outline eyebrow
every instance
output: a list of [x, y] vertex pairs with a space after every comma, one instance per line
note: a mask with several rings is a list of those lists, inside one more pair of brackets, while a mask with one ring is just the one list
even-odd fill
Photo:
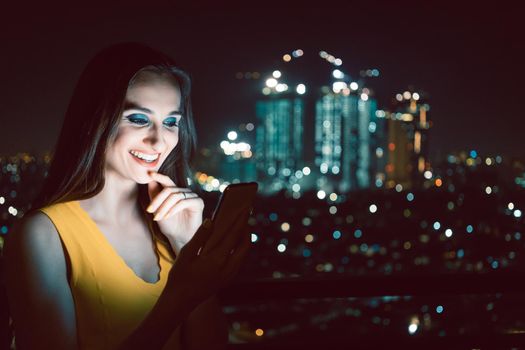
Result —
[[[126, 101], [124, 105], [124, 110], [131, 110], [129, 109], [138, 110], [146, 113], [153, 114], [153, 111], [145, 107], [143, 107], [133, 102]], [[168, 116], [177, 115], [182, 115], [182, 112], [179, 110], [175, 110], [168, 113]]]

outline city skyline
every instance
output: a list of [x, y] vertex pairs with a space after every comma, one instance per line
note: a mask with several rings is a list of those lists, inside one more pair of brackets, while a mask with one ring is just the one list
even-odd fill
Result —
[[[0, 155], [24, 151], [32, 153], [0, 159], [0, 246], [5, 236], [12, 234], [15, 222], [26, 214], [44, 179], [51, 157], [33, 157], [33, 153], [52, 149], [77, 78], [90, 57], [102, 47], [118, 41], [137, 40], [169, 53], [190, 73], [194, 82], [193, 103], [200, 146], [208, 146], [205, 166], [230, 173], [232, 177], [255, 176], [256, 166], [239, 167], [257, 156], [244, 143], [258, 131], [256, 101], [266, 99], [262, 92], [266, 79], [278, 68], [286, 78], [294, 72], [281, 68], [283, 55], [299, 48], [312, 59], [293, 69], [307, 71], [321, 80], [316, 87], [328, 82], [333, 68], [318, 58], [322, 49], [344, 60], [341, 70], [358, 80], [361, 70], [378, 69], [379, 76], [366, 82], [380, 110], [404, 114], [389, 103], [405, 91], [428, 93], [429, 119], [419, 117], [419, 122], [433, 121], [428, 138], [430, 155], [446, 158], [443, 162], [432, 162], [432, 171], [425, 171], [417, 189], [402, 185], [403, 176], [396, 176], [394, 187], [360, 189], [350, 192], [312, 188], [301, 193], [280, 191], [270, 196], [261, 195], [249, 220], [252, 252], [240, 277], [284, 282], [296, 278], [316, 278], [317, 286], [300, 293], [324, 292], [330, 279], [337, 279], [337, 290], [350, 290], [355, 277], [376, 277], [388, 295], [356, 298], [352, 295], [330, 300], [319, 294], [313, 301], [305, 301], [306, 294], [297, 293], [298, 300], [255, 300], [223, 308], [229, 320], [230, 342], [285, 343], [288, 338], [300, 337], [308, 348], [308, 336], [319, 336], [324, 346], [344, 335], [390, 340], [389, 333], [402, 339], [427, 341], [420, 348], [437, 345], [436, 338], [456, 347], [466, 337], [481, 341], [500, 334], [506, 337], [522, 336], [525, 328], [519, 290], [510, 283], [504, 293], [489, 291], [500, 283], [487, 278], [491, 272], [519, 277], [523, 269], [525, 162], [511, 162], [507, 155], [525, 156], [520, 147], [520, 91], [523, 74], [523, 41], [517, 30], [519, 11], [500, 2], [498, 9], [460, 8], [455, 6], [393, 2], [341, 5], [336, 3], [290, 9], [264, 3], [267, 8], [217, 5], [205, 8], [201, 5], [139, 7], [128, 2], [109, 6], [103, 11], [91, 8], [69, 9], [37, 8], [11, 15], [0, 29], [5, 51], [0, 57], [4, 81], [0, 88], [2, 107], [0, 130]], [[448, 279], [435, 289], [443, 294], [425, 297], [391, 296], [389, 277], [409, 277], [413, 274], [425, 275], [427, 279], [410, 278], [414, 288], [439, 275], [483, 277], [483, 289], [473, 293], [466, 278], [463, 285], [465, 296], [450, 297]], [[209, 217], [225, 183], [199, 164], [193, 180], [206, 203], [204, 217]], [[319, 133], [321, 141], [345, 143], [339, 132]], [[391, 128], [401, 144], [425, 145], [403, 136], [404, 128]], [[301, 173], [315, 181], [317, 173], [304, 167]], [[259, 72], [259, 79], [246, 79], [246, 72]], [[315, 125], [311, 125], [310, 141], [315, 140]]]
[[[396, 342], [418, 340], [431, 344], [434, 336], [454, 344], [472, 335], [478, 341], [483, 337], [504, 335], [496, 344], [503, 340], [521, 344], [513, 335], [523, 333], [523, 307], [519, 300], [520, 291], [510, 279], [502, 288], [500, 276], [521, 276], [523, 268], [523, 188], [511, 178], [499, 176], [509, 173], [509, 167], [496, 158], [494, 164], [471, 153], [476, 159], [452, 159], [438, 168], [439, 182], [427, 178], [424, 189], [408, 190], [399, 185], [388, 190], [325, 195], [311, 190], [299, 199], [282, 193], [270, 197], [260, 196], [254, 205], [254, 213], [249, 220], [252, 252], [241, 271], [241, 281], [253, 283], [268, 299], [255, 301], [253, 293], [236, 285], [234, 296], [227, 298], [223, 309], [228, 318], [230, 343], [264, 344], [273, 340], [285, 345], [288, 336], [298, 336], [304, 341], [313, 335], [318, 341], [329, 342], [347, 335], [377, 338], [379, 334], [390, 337], [395, 336]], [[49, 161], [26, 155], [18, 159], [0, 159], [0, 167], [6, 175], [0, 178], [0, 252], [5, 235], [12, 234], [13, 224], [28, 212], [30, 202], [43, 180]], [[282, 295], [290, 295], [288, 283], [317, 280], [316, 284], [303, 289], [287, 300]], [[209, 192], [204, 185], [203, 199], [209, 203], [218, 201], [219, 191]], [[259, 282], [266, 281], [279, 288], [278, 297]], [[326, 298], [327, 289], [333, 291], [336, 282], [339, 298]], [[440, 294], [421, 294], [422, 289], [428, 291], [429, 281]], [[406, 292], [382, 295], [385, 290], [391, 293], [393, 286]], [[472, 289], [472, 282], [483, 277], [483, 283]], [[523, 170], [523, 165], [517, 165], [513, 172]], [[340, 291], [350, 293], [340, 299]], [[213, 208], [208, 206], [208, 216]]]
[[[394, 4], [375, 2], [371, 6], [358, 4], [344, 5], [334, 3], [334, 8], [312, 7], [292, 9], [255, 7], [250, 10], [242, 7], [170, 7], [139, 10], [139, 6], [131, 5], [122, 9], [112, 5], [104, 11], [87, 8], [77, 11], [65, 8], [66, 15], [49, 8], [38, 13], [14, 14], [2, 30], [7, 54], [0, 58], [3, 67], [10, 67], [4, 74], [5, 82], [0, 89], [3, 102], [2, 133], [0, 140], [0, 153], [9, 154], [19, 151], [37, 152], [53, 148], [68, 101], [81, 70], [92, 55], [102, 47], [117, 41], [138, 40], [165, 51], [176, 59], [192, 75], [194, 82], [193, 100], [200, 146], [212, 146], [220, 140], [225, 132], [239, 124], [256, 121], [255, 101], [260, 95], [263, 79], [255, 80], [236, 79], [236, 73], [254, 71], [266, 74], [274, 69], [284, 53], [300, 48], [311, 54], [323, 49], [343, 59], [345, 70], [354, 77], [362, 70], [376, 67], [382, 73], [372, 84], [378, 100], [378, 108], [386, 110], [389, 99], [412, 86], [428, 93], [434, 123], [429, 143], [431, 157], [443, 157], [449, 152], [474, 149], [484, 154], [524, 156], [519, 144], [519, 84], [524, 71], [520, 64], [523, 57], [523, 42], [519, 38], [512, 8], [503, 6], [492, 12], [487, 8], [460, 8], [445, 4], [440, 7], [403, 2]], [[204, 130], [216, 130], [217, 134], [207, 134]]]

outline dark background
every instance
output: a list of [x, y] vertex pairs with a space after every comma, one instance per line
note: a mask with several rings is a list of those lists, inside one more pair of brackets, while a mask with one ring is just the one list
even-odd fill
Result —
[[[442, 157], [446, 152], [475, 149], [486, 155], [525, 156], [521, 143], [523, 110], [521, 105], [525, 72], [523, 65], [525, 46], [521, 29], [522, 13], [516, 2], [502, 1], [486, 4], [458, 5], [451, 2], [372, 1], [354, 2], [323, 1], [307, 5], [294, 2], [230, 2], [223, 4], [200, 2], [185, 4], [180, 2], [138, 3], [120, 1], [105, 5], [75, 6], [21, 4], [2, 12], [0, 63], [2, 74], [0, 89], [0, 154], [10, 154], [20, 151], [39, 153], [53, 148], [74, 84], [87, 61], [102, 47], [120, 41], [141, 41], [170, 54], [192, 75], [194, 82], [194, 111], [201, 146], [215, 145], [223, 138], [227, 130], [241, 122], [256, 121], [254, 104], [264, 80], [237, 80], [234, 73], [259, 71], [264, 77], [279, 65], [283, 54], [301, 47], [310, 58], [325, 50], [343, 60], [342, 70], [357, 78], [361, 69], [378, 68], [382, 75], [372, 83], [381, 108], [388, 108], [389, 99], [411, 86], [429, 94], [433, 123], [430, 144], [432, 158]], [[328, 65], [319, 59], [306, 62], [304, 70], [319, 71]]]

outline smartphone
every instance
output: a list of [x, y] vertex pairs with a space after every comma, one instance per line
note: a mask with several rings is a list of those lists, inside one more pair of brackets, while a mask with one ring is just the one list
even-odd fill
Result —
[[217, 205], [213, 213], [212, 218], [215, 227], [227, 228], [231, 226], [241, 212], [246, 211], [250, 213], [253, 211], [253, 205], [258, 188], [258, 184], [255, 182], [249, 182], [247, 183], [241, 183], [231, 184], [226, 187], [222, 193]]

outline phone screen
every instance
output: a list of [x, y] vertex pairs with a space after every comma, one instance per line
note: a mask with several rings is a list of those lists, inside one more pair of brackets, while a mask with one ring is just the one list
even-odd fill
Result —
[[245, 211], [252, 212], [253, 204], [257, 191], [258, 185], [254, 182], [250, 182], [248, 183], [243, 183], [231, 184], [226, 187], [221, 196], [212, 217], [215, 227], [227, 228], [231, 226], [241, 212]]

